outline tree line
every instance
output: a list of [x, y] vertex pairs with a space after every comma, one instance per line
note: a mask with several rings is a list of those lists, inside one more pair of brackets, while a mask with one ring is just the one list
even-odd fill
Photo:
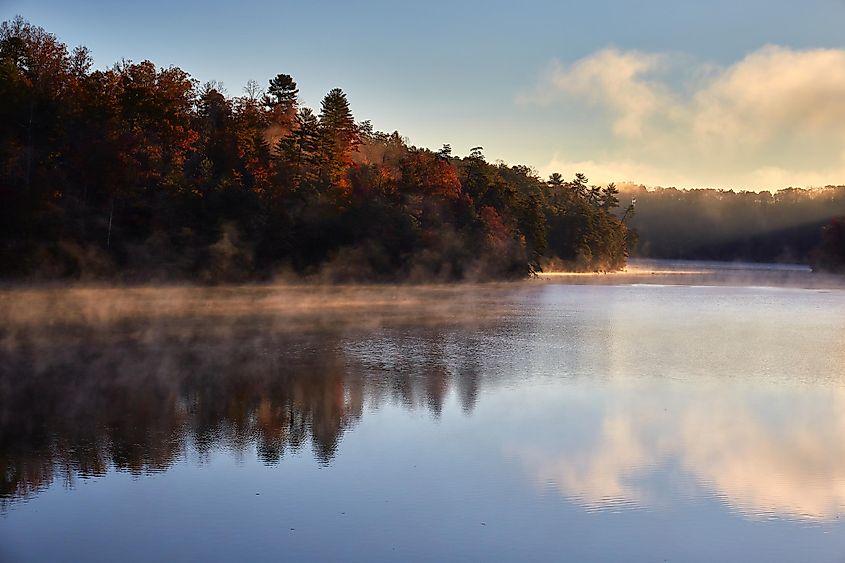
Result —
[[93, 70], [90, 53], [83, 46], [71, 50], [45, 30], [19, 17], [0, 24], [0, 272], [5, 277], [121, 277], [127, 279], [186, 278], [209, 281], [263, 279], [287, 270], [302, 275], [323, 275], [333, 280], [448, 280], [522, 277], [550, 266], [578, 270], [615, 270], [624, 266], [632, 236], [621, 217], [617, 188], [590, 186], [583, 174], [566, 181], [558, 173], [545, 180], [527, 166], [488, 162], [479, 146], [463, 157], [453, 155], [449, 144], [436, 151], [412, 145], [398, 133], [377, 132], [368, 121], [355, 121], [345, 92], [335, 88], [325, 95], [317, 112], [301, 104], [294, 77], [279, 73], [263, 88], [251, 81], [240, 96], [228, 96], [218, 82], [200, 84], [179, 67], [158, 68], [151, 62], [122, 61], [107, 70]]
[[637, 256], [650, 258], [797, 263], [810, 264], [819, 269], [842, 270], [845, 262], [845, 185], [810, 189], [788, 188], [774, 192], [766, 191], [757, 192], [707, 189], [684, 190], [672, 188], [647, 189], [642, 186], [622, 186], [622, 201], [635, 201], [636, 212], [628, 222], [638, 235], [638, 242], [631, 252]]

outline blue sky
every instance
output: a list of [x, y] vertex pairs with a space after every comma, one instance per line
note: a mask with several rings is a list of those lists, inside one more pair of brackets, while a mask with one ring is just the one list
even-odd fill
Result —
[[282, 71], [296, 77], [304, 104], [317, 107], [322, 96], [335, 85], [346, 90], [357, 119], [370, 119], [378, 130], [398, 130], [415, 144], [434, 147], [450, 142], [457, 154], [466, 154], [471, 146], [483, 145], [488, 158], [528, 164], [545, 174], [557, 169], [568, 177], [581, 170], [597, 181], [634, 181], [655, 185], [748, 187], [753, 189], [845, 181], [845, 137], [834, 122], [845, 115], [845, 60], [845, 0], [791, 1], [598, 1], [574, 3], [545, 1], [501, 2], [327, 2], [269, 1], [217, 2], [0, 0], [3, 20], [19, 13], [71, 45], [84, 44], [92, 50], [97, 67], [105, 67], [122, 58], [179, 66], [201, 81], [220, 79], [231, 95], [238, 95], [249, 78], [263, 84]]

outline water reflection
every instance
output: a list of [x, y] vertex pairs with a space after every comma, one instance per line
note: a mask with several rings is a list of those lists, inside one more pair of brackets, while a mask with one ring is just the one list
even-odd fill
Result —
[[472, 410], [479, 387], [478, 350], [468, 342], [479, 323], [489, 322], [500, 314], [499, 299], [506, 290], [490, 286], [471, 292], [447, 288], [400, 289], [368, 288], [312, 290], [303, 288], [171, 289], [10, 291], [2, 295], [0, 342], [0, 503], [27, 498], [60, 478], [68, 487], [79, 477], [101, 476], [115, 469], [138, 475], [166, 470], [189, 449], [205, 459], [213, 449], [221, 447], [241, 456], [253, 447], [264, 464], [274, 464], [308, 444], [318, 462], [329, 464], [344, 433], [361, 418], [365, 404], [374, 409], [386, 400], [439, 415], [450, 387], [456, 387], [466, 413]]
[[[705, 490], [745, 516], [754, 519], [778, 517], [835, 521], [845, 508], [845, 393], [839, 388], [813, 391], [797, 388], [777, 396], [761, 389], [735, 388], [736, 397], [726, 397], [724, 393], [700, 388], [693, 398], [687, 390], [675, 389], [668, 398], [665, 392], [655, 401], [653, 388], [641, 386], [623, 391], [615, 412], [605, 415], [595, 438], [584, 449], [557, 451], [553, 448], [521, 447], [512, 450], [540, 486], [551, 485], [562, 495], [592, 510], [661, 507], [676, 500], [672, 495], [691, 495], [689, 487]], [[686, 484], [672, 483], [671, 475], [687, 477]], [[798, 402], [786, 409], [786, 400]]]
[[[508, 445], [505, 451], [520, 460], [531, 479], [541, 488], [549, 488], [588, 510], [663, 509], [688, 501], [715, 498], [734, 512], [753, 520], [778, 518], [835, 521], [845, 508], [845, 319], [842, 314], [845, 297], [842, 292], [824, 293], [785, 289], [644, 287], [591, 294], [605, 300], [605, 306], [591, 309], [571, 324], [589, 331], [591, 343], [578, 342], [575, 357], [593, 358], [603, 380], [580, 379], [554, 399], [557, 409], [581, 411], [578, 418], [592, 421], [586, 428], [572, 415], [559, 415], [558, 426], [579, 426], [583, 434], [576, 441], [568, 430], [550, 440], [524, 440], [518, 446]], [[555, 315], [545, 314], [538, 320], [551, 332], [560, 332], [561, 324]], [[577, 312], [577, 303], [569, 303], [563, 309]]]
[[[404, 413], [425, 412], [425, 424], [449, 419], [452, 447], [469, 451], [488, 446], [500, 457], [495, 462], [478, 453], [478, 476], [515, 462], [512, 477], [590, 511], [661, 510], [713, 500], [751, 521], [775, 517], [834, 521], [845, 508], [845, 367], [843, 294], [703, 288], [592, 287], [525, 284], [470, 288], [358, 288], [354, 289], [262, 288], [5, 291], [0, 298], [0, 501], [6, 509], [59, 481], [71, 487], [75, 480], [121, 471], [137, 475], [165, 471], [190, 454], [207, 464], [218, 449], [273, 465], [303, 450], [325, 466], [336, 460], [344, 435], [386, 405], [398, 405]], [[429, 445], [418, 454], [445, 460], [445, 444]], [[450, 397], [462, 419], [449, 418]]]

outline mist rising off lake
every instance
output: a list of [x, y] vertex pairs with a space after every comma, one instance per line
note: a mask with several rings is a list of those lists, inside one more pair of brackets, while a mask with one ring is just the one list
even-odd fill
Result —
[[834, 561], [845, 552], [845, 292], [800, 270], [673, 266], [668, 274], [568, 277], [498, 285], [407, 287], [309, 287], [305, 286], [4, 288], [0, 297], [0, 561], [285, 560], [572, 560]]

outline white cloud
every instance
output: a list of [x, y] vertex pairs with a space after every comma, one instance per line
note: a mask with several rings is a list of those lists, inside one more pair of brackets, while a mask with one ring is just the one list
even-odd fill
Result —
[[[530, 94], [520, 100], [545, 106], [560, 101], [570, 105], [585, 104], [599, 108], [610, 120], [608, 145], [601, 158], [580, 153], [571, 158], [556, 157], [544, 169], [557, 164], [586, 164], [598, 172], [593, 174], [595, 181], [633, 180], [654, 185], [714, 185], [757, 189], [845, 182], [845, 50], [829, 49], [796, 50], [784, 47], [765, 46], [724, 68], [702, 63], [690, 65], [678, 56], [604, 49], [567, 66], [555, 61]], [[678, 74], [693, 78], [679, 81]]]
[[635, 52], [621, 52], [615, 49], [604, 49], [567, 67], [557, 61], [553, 62], [533, 94], [526, 96], [522, 100], [545, 104], [552, 103], [558, 94], [563, 93], [586, 99], [599, 106], [606, 106], [614, 115], [613, 129], [619, 135], [636, 137], [641, 135], [643, 123], [669, 101], [669, 95], [661, 83], [648, 81], [647, 76], [660, 68], [665, 62], [665, 56]]
[[844, 142], [845, 135], [841, 124], [845, 118], [845, 51], [829, 49], [797, 51], [781, 47], [767, 46], [747, 56], [715, 77], [713, 81], [695, 95], [690, 108], [694, 132], [700, 137], [712, 136], [722, 141], [730, 141], [756, 145], [763, 144], [781, 136], [810, 135], [808, 141], [819, 135], [825, 141]]

